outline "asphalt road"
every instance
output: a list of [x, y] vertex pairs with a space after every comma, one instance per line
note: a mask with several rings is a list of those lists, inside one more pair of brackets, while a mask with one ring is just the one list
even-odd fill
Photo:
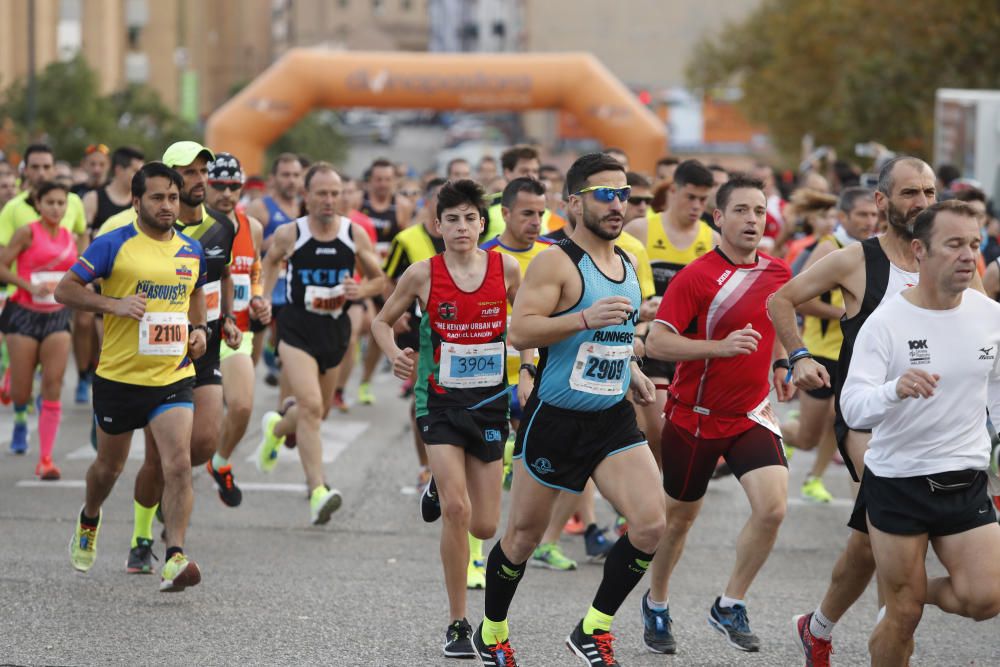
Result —
[[[105, 508], [97, 563], [87, 575], [75, 572], [66, 552], [83, 495], [82, 482], [90, 457], [87, 406], [73, 406], [69, 385], [56, 458], [64, 474], [60, 483], [33, 481], [35, 441], [27, 458], [0, 453], [0, 665], [454, 665], [440, 656], [447, 607], [438, 557], [438, 526], [421, 523], [414, 494], [415, 460], [406, 423], [406, 406], [393, 379], [382, 373], [375, 382], [378, 403], [328, 417], [323, 430], [328, 480], [344, 492], [345, 504], [327, 527], [310, 527], [302, 472], [294, 452], [287, 450], [273, 474], [258, 474], [251, 459], [259, 434], [259, 414], [275, 403], [277, 393], [258, 378], [255, 419], [235, 458], [237, 479], [244, 489], [244, 504], [235, 510], [222, 506], [205, 471], [195, 471], [196, 504], [186, 550], [203, 570], [203, 584], [182, 594], [159, 594], [157, 576], [126, 576], [124, 569], [131, 531], [131, 486], [139, 461], [132, 458]], [[639, 602], [644, 583], [632, 593], [616, 619], [617, 653], [623, 666], [802, 665], [802, 658], [792, 631], [791, 616], [814, 609], [828, 582], [831, 567], [846, 539], [850, 505], [846, 471], [837, 465], [828, 473], [829, 487], [842, 500], [825, 507], [800, 502], [797, 490], [812, 455], [799, 453], [792, 460], [793, 498], [776, 547], [749, 596], [750, 620], [764, 647], [759, 654], [743, 654], [729, 647], [705, 622], [707, 611], [727, 578], [737, 533], [749, 511], [739, 485], [730, 478], [713, 483], [672, 585], [671, 604], [680, 653], [673, 657], [651, 655], [642, 650]], [[512, 639], [522, 666], [577, 665], [562, 642], [587, 608], [601, 576], [600, 565], [584, 565], [568, 574], [530, 568], [511, 609]], [[928, 608], [918, 631], [914, 666], [1000, 665], [999, 621], [978, 624]], [[877, 612], [872, 587], [836, 628], [834, 665], [867, 665], [866, 641]], [[481, 618], [483, 592], [469, 592], [469, 616], [474, 626]], [[0, 408], [0, 445], [6, 453], [10, 409]], [[583, 561], [582, 538], [564, 538], [566, 553]], [[612, 521], [607, 505], [598, 502], [601, 520]], [[162, 560], [164, 546], [157, 541], [155, 551]], [[931, 572], [943, 571], [932, 557]]]

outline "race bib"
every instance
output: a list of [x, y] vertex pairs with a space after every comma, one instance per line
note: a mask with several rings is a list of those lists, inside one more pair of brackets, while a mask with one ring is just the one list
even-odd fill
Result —
[[188, 327], [188, 321], [186, 313], [178, 312], [147, 312], [139, 323], [139, 353], [144, 355], [161, 356], [181, 356], [187, 353]]
[[763, 426], [778, 436], [783, 437], [778, 423], [777, 418], [768, 398], [766, 398], [753, 410], [747, 413], [747, 417], [751, 420]]
[[492, 343], [467, 345], [444, 342], [441, 345], [438, 383], [442, 386], [452, 388], [470, 388], [494, 386], [501, 383], [505, 367], [504, 362], [504, 342], [498, 341]]
[[317, 314], [337, 317], [341, 315], [346, 301], [343, 284], [330, 287], [310, 285], [305, 287], [305, 306], [307, 311]]
[[234, 294], [233, 303], [233, 308], [234, 312], [242, 312], [248, 310], [251, 297], [251, 280], [249, 274], [232, 274]]
[[624, 380], [633, 349], [629, 345], [608, 346], [591, 342], [587, 342], [580, 345], [570, 378], [571, 389], [587, 393], [602, 395], [616, 395], [624, 393]]
[[212, 322], [218, 320], [221, 314], [221, 281], [212, 281], [204, 285], [203, 288], [207, 312], [207, 321]]
[[38, 285], [44, 285], [48, 287], [50, 291], [48, 295], [39, 297], [32, 294], [32, 302], [38, 304], [53, 305], [57, 304], [55, 299], [54, 292], [56, 286], [63, 276], [65, 272], [53, 271], [40, 271], [31, 273], [30, 279], [33, 286]]
[[391, 242], [377, 242], [375, 245], [375, 249], [383, 260], [387, 258], [389, 254], [391, 247]]

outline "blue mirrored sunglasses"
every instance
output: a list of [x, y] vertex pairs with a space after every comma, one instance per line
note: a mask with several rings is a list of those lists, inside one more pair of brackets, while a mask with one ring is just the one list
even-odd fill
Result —
[[609, 186], [593, 186], [582, 189], [574, 194], [581, 195], [588, 192], [592, 192], [595, 198], [599, 201], [609, 203], [613, 201], [616, 197], [619, 201], [624, 203], [628, 200], [631, 190], [630, 186], [620, 188], [616, 188]]

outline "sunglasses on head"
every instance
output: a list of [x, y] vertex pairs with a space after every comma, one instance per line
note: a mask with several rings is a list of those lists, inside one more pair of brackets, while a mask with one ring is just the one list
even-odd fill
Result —
[[580, 195], [591, 192], [596, 200], [607, 203], [612, 202], [616, 197], [621, 202], [626, 202], [629, 198], [631, 187], [627, 186], [620, 188], [616, 188], [609, 186], [592, 186], [583, 189], [573, 194]]
[[214, 190], [221, 192], [227, 189], [233, 192], [239, 191], [242, 187], [242, 183], [236, 182], [211, 182], [210, 185]]
[[634, 205], [639, 205], [643, 204], [647, 205], [651, 205], [654, 197], [648, 196], [635, 196], [628, 199], [629, 204]]
[[109, 149], [107, 145], [103, 144], [91, 144], [86, 147], [85, 152], [86, 155], [90, 155], [96, 152], [99, 152], [105, 155], [109, 155]]

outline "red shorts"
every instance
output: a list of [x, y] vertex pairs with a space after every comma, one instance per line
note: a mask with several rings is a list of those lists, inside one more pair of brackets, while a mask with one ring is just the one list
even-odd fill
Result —
[[755, 424], [748, 430], [731, 437], [712, 439], [700, 438], [680, 427], [674, 426], [670, 420], [666, 420], [661, 435], [664, 491], [673, 499], [686, 502], [697, 501], [704, 496], [720, 456], [724, 458], [736, 478], [758, 468], [775, 465], [787, 466], [780, 438], [765, 427]]

